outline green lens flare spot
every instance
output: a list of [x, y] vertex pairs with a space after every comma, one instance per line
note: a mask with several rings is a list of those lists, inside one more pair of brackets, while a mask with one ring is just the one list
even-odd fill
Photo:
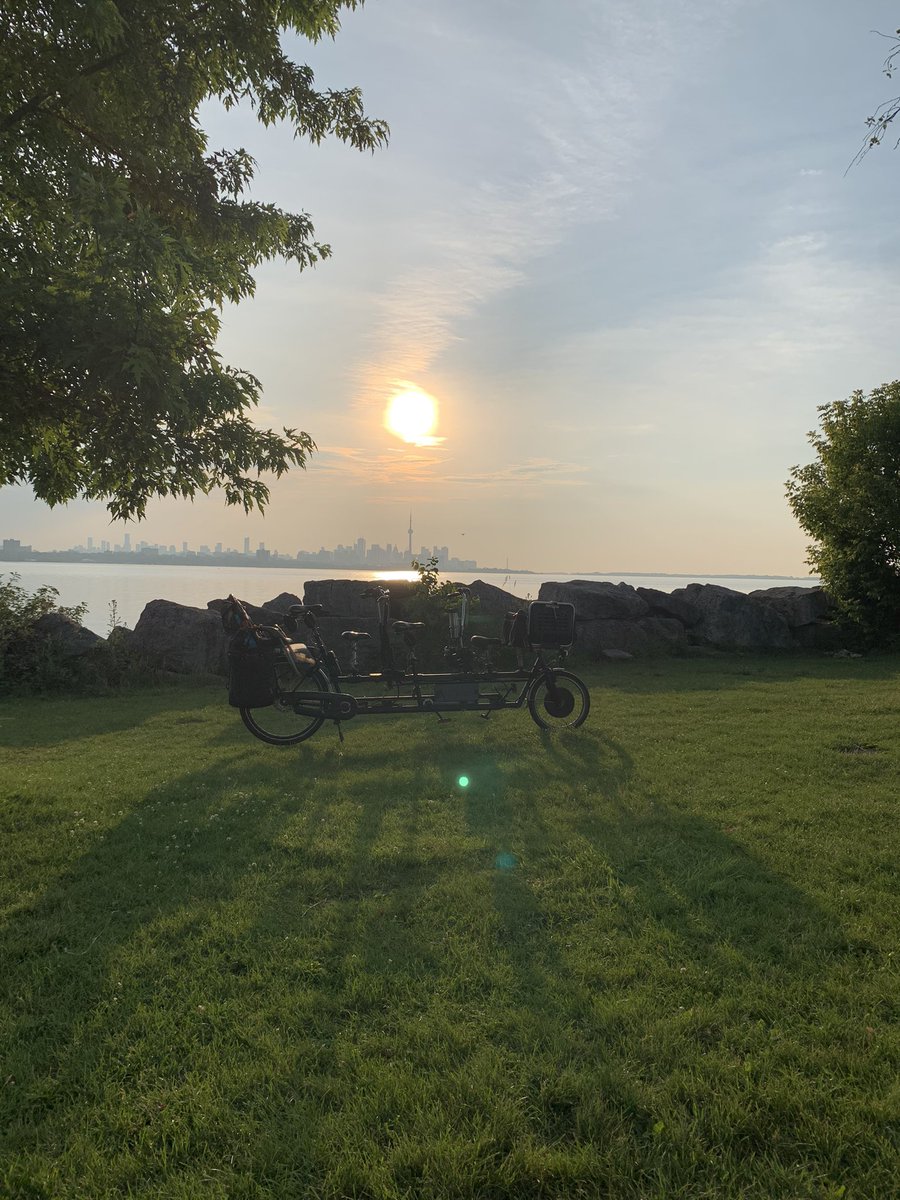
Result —
[[457, 783], [459, 787], [464, 789], [468, 787], [470, 782], [468, 775], [462, 775], [458, 777]]

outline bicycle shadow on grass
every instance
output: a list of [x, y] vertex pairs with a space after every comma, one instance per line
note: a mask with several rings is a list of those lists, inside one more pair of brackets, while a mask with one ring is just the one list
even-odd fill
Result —
[[[87, 1160], [104, 1163], [104, 1195], [139, 1188], [160, 1177], [159, 1156], [197, 1162], [215, 1170], [241, 1146], [249, 1172], [270, 1132], [253, 1096], [271, 1091], [273, 1044], [283, 1039], [291, 1065], [301, 1053], [312, 1109], [290, 1111], [290, 1153], [316, 1133], [318, 1105], [328, 1107], [334, 1042], [348, 1022], [383, 1007], [397, 971], [417, 976], [434, 969], [432, 954], [406, 928], [420, 898], [447, 861], [447, 852], [431, 837], [427, 855], [418, 848], [424, 813], [415, 767], [396, 789], [388, 751], [342, 761], [335, 745], [318, 747], [297, 767], [296, 753], [247, 753], [232, 746], [215, 765], [150, 789], [145, 798], [48, 884], [32, 882], [0, 931], [0, 959], [6, 967], [0, 986], [4, 1088], [0, 1089], [0, 1158], [15, 1165], [0, 1181], [12, 1195], [88, 1195], [76, 1181]], [[50, 1143], [71, 1148], [67, 1165], [45, 1150]], [[96, 1143], [79, 1140], [86, 1121], [98, 1130]], [[206, 1126], [195, 1117], [198, 1106], [217, 1113]], [[294, 1085], [291, 1068], [283, 1067], [285, 1096]], [[206, 1091], [210, 1075], [226, 1099]], [[386, 819], [395, 821], [390, 839], [381, 837]], [[255, 1144], [247, 1144], [247, 1125], [255, 1130]], [[226, 1059], [224, 1083], [216, 1069]]]
[[[850, 946], [829, 913], [709, 819], [664, 800], [642, 785], [628, 788], [636, 766], [623, 746], [595, 730], [578, 730], [559, 737], [544, 736], [545, 765], [539, 782], [528, 765], [514, 762], [503, 769], [504, 786], [494, 806], [469, 805], [469, 822], [501, 851], [506, 822], [513, 822], [519, 833], [523, 862], [545, 863], [549, 852], [554, 862], [590, 850], [604, 871], [598, 880], [586, 880], [601, 901], [611, 888], [639, 920], [652, 921], [672, 934], [701, 959], [724, 950], [733, 964], [735, 954], [749, 962], [775, 965], [789, 962], [797, 952], [806, 957], [840, 953]], [[501, 871], [498, 877], [504, 887], [512, 886], [516, 871]], [[551, 792], [558, 787], [561, 803], [557, 806], [545, 796], [548, 782]]]
[[116, 695], [60, 697], [56, 696], [0, 697], [0, 748], [26, 749], [57, 745], [126, 732], [159, 718], [181, 722], [193, 722], [198, 707], [215, 702], [221, 694], [211, 688], [174, 686], [164, 690], [137, 690]]
[[[400, 764], [392, 745], [339, 759], [335, 745], [308, 748], [299, 771], [295, 754], [250, 758], [234, 747], [217, 764], [158, 787], [49, 885], [44, 894], [13, 913], [0, 936], [0, 957], [9, 966], [1, 986], [11, 1011], [0, 1113], [20, 1182], [51, 1195], [75, 1195], [85, 1162], [102, 1162], [107, 1194], [175, 1184], [200, 1195], [210, 1170], [237, 1194], [258, 1182], [268, 1195], [440, 1195], [449, 1170], [469, 1171], [473, 1194], [536, 1196], [534, 1147], [604, 1145], [636, 1171], [652, 1140], [655, 1117], [630, 1065], [632, 1027], [614, 1011], [621, 997], [637, 1005], [649, 969], [660, 973], [665, 1003], [712, 969], [712, 992], [736, 961], [767, 968], [774, 943], [799, 931], [836, 953], [826, 915], [709, 823], [630, 792], [636, 769], [625, 748], [593, 729], [506, 746], [500, 737], [474, 747], [462, 737]], [[647, 930], [671, 951], [671, 964], [628, 958], [625, 948]], [[741, 916], [731, 893], [751, 882], [764, 908]]]

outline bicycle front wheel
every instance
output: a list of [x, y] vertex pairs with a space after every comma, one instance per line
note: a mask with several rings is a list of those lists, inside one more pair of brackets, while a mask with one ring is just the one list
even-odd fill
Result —
[[320, 669], [313, 667], [299, 675], [288, 662], [280, 661], [274, 665], [274, 699], [272, 705], [261, 708], [240, 708], [240, 716], [247, 729], [257, 738], [269, 744], [285, 746], [305, 741], [320, 729], [326, 718], [295, 712], [293, 695], [298, 692], [330, 691], [327, 675]]
[[528, 710], [532, 718], [539, 727], [546, 730], [554, 730], [564, 728], [575, 728], [583, 724], [590, 710], [590, 694], [587, 687], [581, 679], [573, 673], [561, 668], [552, 668], [547, 676], [541, 676], [532, 684], [527, 699]]

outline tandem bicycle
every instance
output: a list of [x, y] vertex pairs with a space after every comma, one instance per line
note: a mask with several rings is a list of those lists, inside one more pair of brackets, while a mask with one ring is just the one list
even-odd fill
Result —
[[[377, 585], [359, 593], [374, 600], [376, 639], [381, 669], [373, 672], [360, 668], [360, 644], [373, 641], [371, 632], [345, 629], [340, 636], [347, 649], [346, 670], [324, 637], [318, 620], [327, 614], [321, 604], [294, 604], [272, 625], [254, 623], [242, 602], [231, 595], [222, 611], [223, 626], [231, 633], [229, 703], [238, 708], [243, 723], [254, 736], [272, 745], [289, 746], [311, 738], [327, 720], [335, 723], [343, 741], [342, 723], [358, 716], [431, 714], [444, 721], [449, 713], [476, 712], [486, 719], [501, 710], [526, 708], [540, 729], [576, 728], [584, 723], [590, 708], [590, 693], [584, 681], [562, 665], [574, 641], [575, 621], [574, 605], [532, 600], [526, 610], [505, 615], [501, 637], [468, 635], [471, 590], [461, 585], [452, 593], [444, 655], [446, 671], [421, 671], [415, 649], [425, 622], [390, 619], [390, 589]], [[505, 646], [515, 654], [515, 669], [500, 669], [494, 661]]]

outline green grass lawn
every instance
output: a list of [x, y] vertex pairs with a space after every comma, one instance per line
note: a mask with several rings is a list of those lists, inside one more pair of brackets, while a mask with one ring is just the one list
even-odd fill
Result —
[[42, 1198], [461, 1198], [888, 1200], [900, 1194], [898, 771], [900, 767], [900, 659], [732, 658], [607, 666], [589, 673], [594, 708], [584, 728], [548, 741], [522, 711], [492, 717], [361, 719], [348, 723], [343, 747], [330, 724], [306, 745], [280, 751], [253, 740], [218, 688], [162, 690], [104, 700], [4, 700], [0, 715], [0, 1196]]

